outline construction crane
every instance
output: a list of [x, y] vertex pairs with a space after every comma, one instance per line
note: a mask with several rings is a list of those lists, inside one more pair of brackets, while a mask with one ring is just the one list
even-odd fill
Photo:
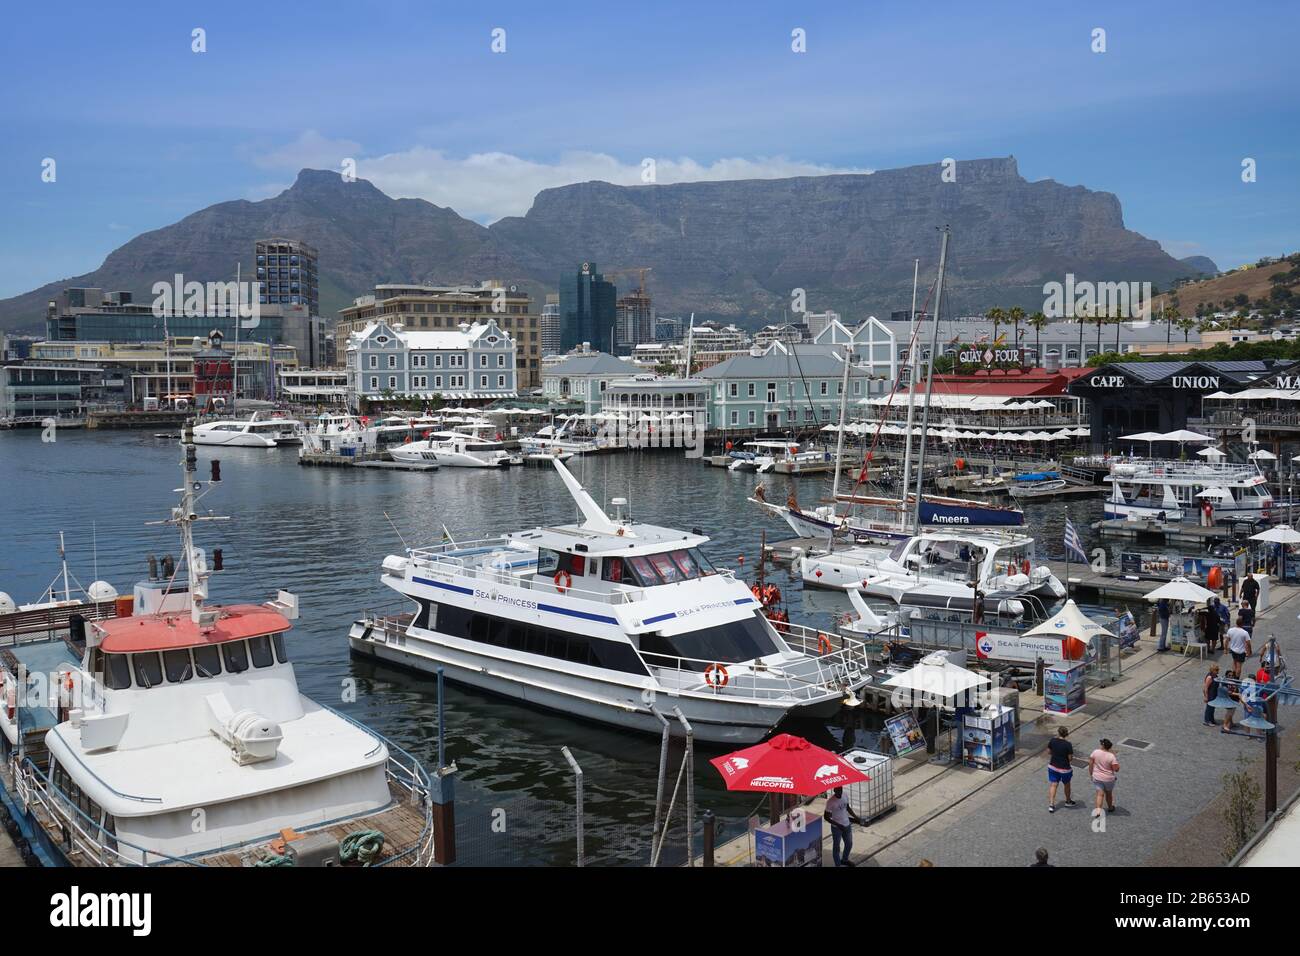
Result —
[[628, 267], [630, 268], [619, 270], [608, 270], [603, 274], [607, 277], [616, 277], [620, 275], [635, 273], [639, 274], [639, 287], [636, 293], [641, 296], [646, 296], [646, 274], [654, 268], [652, 267]]

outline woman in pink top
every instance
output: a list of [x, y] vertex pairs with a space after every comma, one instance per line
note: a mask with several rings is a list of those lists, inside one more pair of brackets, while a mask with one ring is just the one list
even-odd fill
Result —
[[1094, 784], [1096, 795], [1094, 816], [1099, 815], [1104, 794], [1108, 812], [1115, 811], [1113, 792], [1120, 765], [1112, 751], [1113, 743], [1108, 739], [1103, 738], [1100, 742], [1100, 747], [1091, 753], [1089, 759], [1089, 772]]

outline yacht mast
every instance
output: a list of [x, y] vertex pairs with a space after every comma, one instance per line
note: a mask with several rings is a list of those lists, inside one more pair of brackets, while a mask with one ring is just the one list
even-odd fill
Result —
[[918, 533], [921, 526], [920, 515], [924, 477], [924, 461], [934, 375], [934, 364], [937, 358], [938, 323], [941, 312], [942, 298], [946, 258], [950, 234], [949, 228], [945, 226], [943, 230], [936, 288], [934, 313], [931, 317], [932, 331], [927, 370], [927, 380], [922, 417], [920, 443], [917, 459], [916, 501], [913, 516], [913, 533]]
[[908, 340], [909, 346], [909, 377], [904, 466], [901, 484], [903, 509], [906, 513], [906, 497], [910, 485], [912, 446], [912, 435], [915, 407], [915, 393], [917, 369], [916, 314], [916, 303], [919, 274], [919, 257], [914, 262], [914, 278]]
[[[835, 506], [837, 501], [844, 442], [851, 361], [854, 353], [853, 342], [845, 344], [844, 366], [841, 387], [839, 418], [839, 427], [835, 455], [833, 485], [831, 500], [831, 513], [833, 518]], [[830, 547], [833, 551], [835, 530], [833, 527], [830, 536]]]

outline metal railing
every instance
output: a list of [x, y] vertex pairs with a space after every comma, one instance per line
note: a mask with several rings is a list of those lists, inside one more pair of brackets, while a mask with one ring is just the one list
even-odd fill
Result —
[[[450, 583], [453, 577], [470, 578], [489, 583], [534, 590], [606, 604], [621, 604], [634, 603], [645, 598], [645, 587], [614, 584], [609, 592], [577, 587], [560, 587], [556, 582], [544, 576], [540, 578], [521, 576], [508, 567], [491, 567], [480, 562], [498, 556], [513, 556], [525, 560], [532, 552], [513, 547], [508, 539], [503, 536], [418, 549], [408, 549], [408, 556], [416, 568], [445, 583]], [[734, 578], [734, 572], [718, 568], [715, 573], [729, 579]]]

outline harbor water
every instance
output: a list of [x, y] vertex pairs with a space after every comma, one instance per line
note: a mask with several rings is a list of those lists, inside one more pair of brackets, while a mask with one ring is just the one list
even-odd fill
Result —
[[[447, 531], [457, 541], [574, 519], [573, 503], [551, 469], [445, 469], [431, 473], [299, 467], [296, 449], [199, 448], [200, 474], [206, 477], [209, 458], [221, 459], [223, 482], [202, 500], [200, 510], [233, 518], [197, 527], [198, 545], [224, 550], [225, 569], [211, 584], [215, 602], [267, 600], [281, 587], [299, 595], [302, 615], [287, 639], [302, 692], [373, 726], [433, 768], [437, 750], [437, 700], [431, 679], [349, 658], [346, 634], [363, 609], [408, 610], [378, 579], [382, 558], [403, 548], [438, 543]], [[659, 760], [659, 739], [609, 729], [450, 686], [445, 698], [447, 755], [459, 766], [456, 809], [460, 861], [496, 865], [571, 864], [574, 860], [574, 779], [560, 749], [568, 745], [584, 771], [586, 856], [593, 863], [638, 865], [648, 861]], [[181, 452], [176, 442], [137, 432], [62, 431], [45, 443], [39, 430], [0, 432], [0, 587], [20, 603], [36, 600], [59, 571], [58, 532], [65, 532], [70, 569], [82, 586], [103, 578], [125, 595], [145, 573], [147, 555], [178, 554], [173, 528], [145, 524], [168, 516]], [[706, 550], [714, 563], [753, 576], [764, 530], [770, 540], [789, 538], [790, 531], [746, 501], [758, 479], [667, 452], [626, 453], [572, 460], [571, 468], [598, 501], [627, 497], [635, 519], [684, 529], [699, 528], [713, 538]], [[1064, 520], [1068, 514], [1090, 549], [1097, 543], [1088, 525], [1101, 516], [1099, 499], [1026, 504], [1027, 521], [1042, 558], [1061, 558]], [[695, 802], [718, 816], [722, 840], [741, 831], [760, 796], [726, 793], [703, 748], [696, 757]], [[769, 567], [769, 579], [781, 587], [792, 621], [826, 628], [851, 607], [842, 594], [804, 591], [788, 566]], [[828, 476], [793, 479], [765, 477], [770, 499], [781, 497], [787, 481], [796, 481], [801, 501], [829, 497]], [[664, 863], [684, 859], [684, 836], [680, 828], [683, 786]], [[797, 728], [830, 747], [843, 743], [841, 728]], [[667, 789], [671, 796], [680, 755], [670, 755]]]

